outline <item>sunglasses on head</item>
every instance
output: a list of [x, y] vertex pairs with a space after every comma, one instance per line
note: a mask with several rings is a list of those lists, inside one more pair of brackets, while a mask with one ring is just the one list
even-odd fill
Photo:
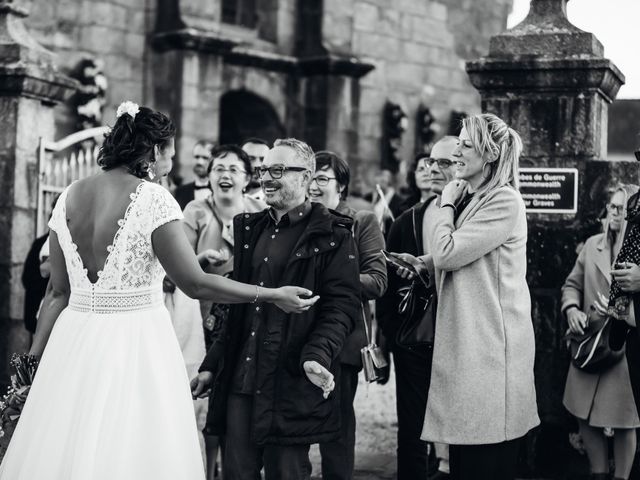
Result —
[[640, 161], [640, 150], [636, 150], [635, 152], [634, 150], [634, 154], [637, 161]]

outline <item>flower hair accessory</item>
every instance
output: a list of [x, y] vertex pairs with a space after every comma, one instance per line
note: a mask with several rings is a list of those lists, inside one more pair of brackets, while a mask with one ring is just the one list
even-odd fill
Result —
[[121, 115], [125, 113], [129, 114], [134, 120], [136, 115], [139, 111], [139, 105], [133, 102], [129, 101], [123, 101], [119, 106], [116, 113], [116, 118], [120, 118]]

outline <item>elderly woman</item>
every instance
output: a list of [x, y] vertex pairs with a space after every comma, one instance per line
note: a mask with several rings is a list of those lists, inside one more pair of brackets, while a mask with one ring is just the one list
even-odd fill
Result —
[[[570, 365], [566, 383], [563, 402], [568, 411], [578, 419], [580, 433], [590, 462], [593, 478], [607, 478], [609, 468], [608, 455], [608, 443], [604, 428], [613, 428], [614, 434], [615, 479], [629, 479], [636, 448], [636, 429], [640, 423], [634, 400], [626, 361], [622, 361], [600, 373], [588, 373]], [[588, 309], [597, 303], [599, 295], [608, 295], [611, 282], [611, 268], [622, 244], [626, 227], [624, 216], [627, 197], [636, 192], [638, 187], [621, 186], [615, 189], [608, 204], [604, 232], [590, 237], [585, 243], [571, 272], [562, 288], [562, 310], [566, 317], [569, 329], [575, 334], [582, 334], [588, 323]]]
[[346, 205], [345, 201], [347, 197], [350, 180], [350, 170], [348, 164], [334, 152], [320, 151], [315, 154], [316, 170], [309, 186], [310, 201], [322, 203], [327, 207], [354, 219], [353, 233], [359, 258], [360, 281], [363, 305], [363, 312], [354, 330], [346, 339], [340, 356], [341, 368], [341, 436], [337, 440], [320, 443], [320, 450], [322, 458], [322, 478], [333, 479], [350, 479], [353, 475], [356, 421], [353, 404], [358, 384], [358, 373], [362, 368], [360, 349], [367, 344], [364, 321], [368, 323], [367, 328], [371, 333], [371, 314], [368, 301], [382, 297], [387, 287], [387, 274], [385, 262], [380, 252], [385, 246], [384, 238], [379, 224], [374, 214], [367, 211], [357, 211]]
[[[427, 270], [427, 264], [433, 263], [438, 290], [438, 302], [431, 382], [422, 435], [424, 440], [450, 444], [450, 460], [451, 478], [459, 480], [510, 480], [515, 478], [519, 439], [539, 423], [533, 374], [535, 347], [529, 290], [526, 281], [526, 257], [527, 223], [524, 203], [518, 191], [518, 162], [522, 147], [520, 136], [496, 115], [482, 114], [465, 118], [455, 153], [458, 166], [456, 179], [444, 188], [439, 209], [433, 216], [433, 227], [430, 240], [431, 253], [418, 259], [410, 255], [398, 254], [417, 269]], [[399, 273], [408, 275], [406, 268]]]
[[[233, 268], [233, 219], [236, 215], [246, 212], [255, 212], [263, 210], [267, 206], [263, 202], [243, 194], [251, 179], [251, 162], [247, 154], [240, 148], [234, 145], [221, 145], [212, 149], [211, 162], [207, 168], [212, 192], [206, 199], [191, 201], [184, 210], [184, 224], [187, 237], [206, 271], [222, 275], [229, 275]], [[221, 321], [227, 312], [227, 305], [215, 305], [209, 301], [200, 301], [200, 310], [204, 325], [205, 338], [196, 361], [195, 371], [205, 356], [205, 347], [210, 345], [216, 321]], [[218, 444], [218, 436], [208, 435], [204, 429], [208, 465], [207, 472], [208, 479], [214, 478]], [[198, 323], [202, 334], [202, 323]], [[202, 402], [206, 400], [195, 400]]]

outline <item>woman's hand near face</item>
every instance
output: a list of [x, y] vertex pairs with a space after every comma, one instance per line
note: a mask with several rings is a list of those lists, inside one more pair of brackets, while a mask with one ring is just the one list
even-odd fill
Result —
[[460, 180], [453, 180], [446, 185], [443, 190], [440, 203], [442, 205], [448, 204], [455, 205], [461, 199], [464, 194], [465, 190], [467, 186], [467, 182]]

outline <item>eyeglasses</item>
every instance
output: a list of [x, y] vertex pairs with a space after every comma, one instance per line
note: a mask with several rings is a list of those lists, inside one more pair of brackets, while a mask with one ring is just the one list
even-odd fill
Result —
[[[451, 160], [443, 158], [436, 158], [426, 157], [419, 160], [417, 165], [416, 171], [426, 170], [427, 168], [431, 168], [437, 162], [438, 167], [442, 169], [451, 167], [454, 164]], [[424, 167], [425, 168], [421, 169], [421, 162], [424, 162]]]
[[623, 212], [625, 207], [623, 206], [625, 205], [618, 205], [610, 203], [606, 205], [608, 210], [611, 213], [619, 214]]
[[311, 183], [316, 182], [318, 186], [326, 186], [328, 185], [330, 180], [336, 180], [336, 177], [329, 177], [321, 175], [321, 176], [314, 177], [311, 181]]
[[212, 168], [211, 172], [216, 174], [217, 175], [221, 175], [225, 173], [225, 172], [229, 172], [233, 176], [242, 174], [246, 174], [246, 170], [233, 166], [226, 168], [221, 166], [217, 166], [213, 168]]
[[640, 150], [636, 150], [635, 152], [634, 150], [634, 154], [635, 156], [637, 161], [640, 161]]
[[297, 172], [308, 171], [308, 168], [304, 167], [289, 167], [281, 165], [275, 165], [269, 167], [261, 166], [256, 168], [255, 170], [262, 178], [268, 171], [270, 176], [274, 179], [278, 179], [282, 178], [283, 174], [288, 171], [293, 171]]

